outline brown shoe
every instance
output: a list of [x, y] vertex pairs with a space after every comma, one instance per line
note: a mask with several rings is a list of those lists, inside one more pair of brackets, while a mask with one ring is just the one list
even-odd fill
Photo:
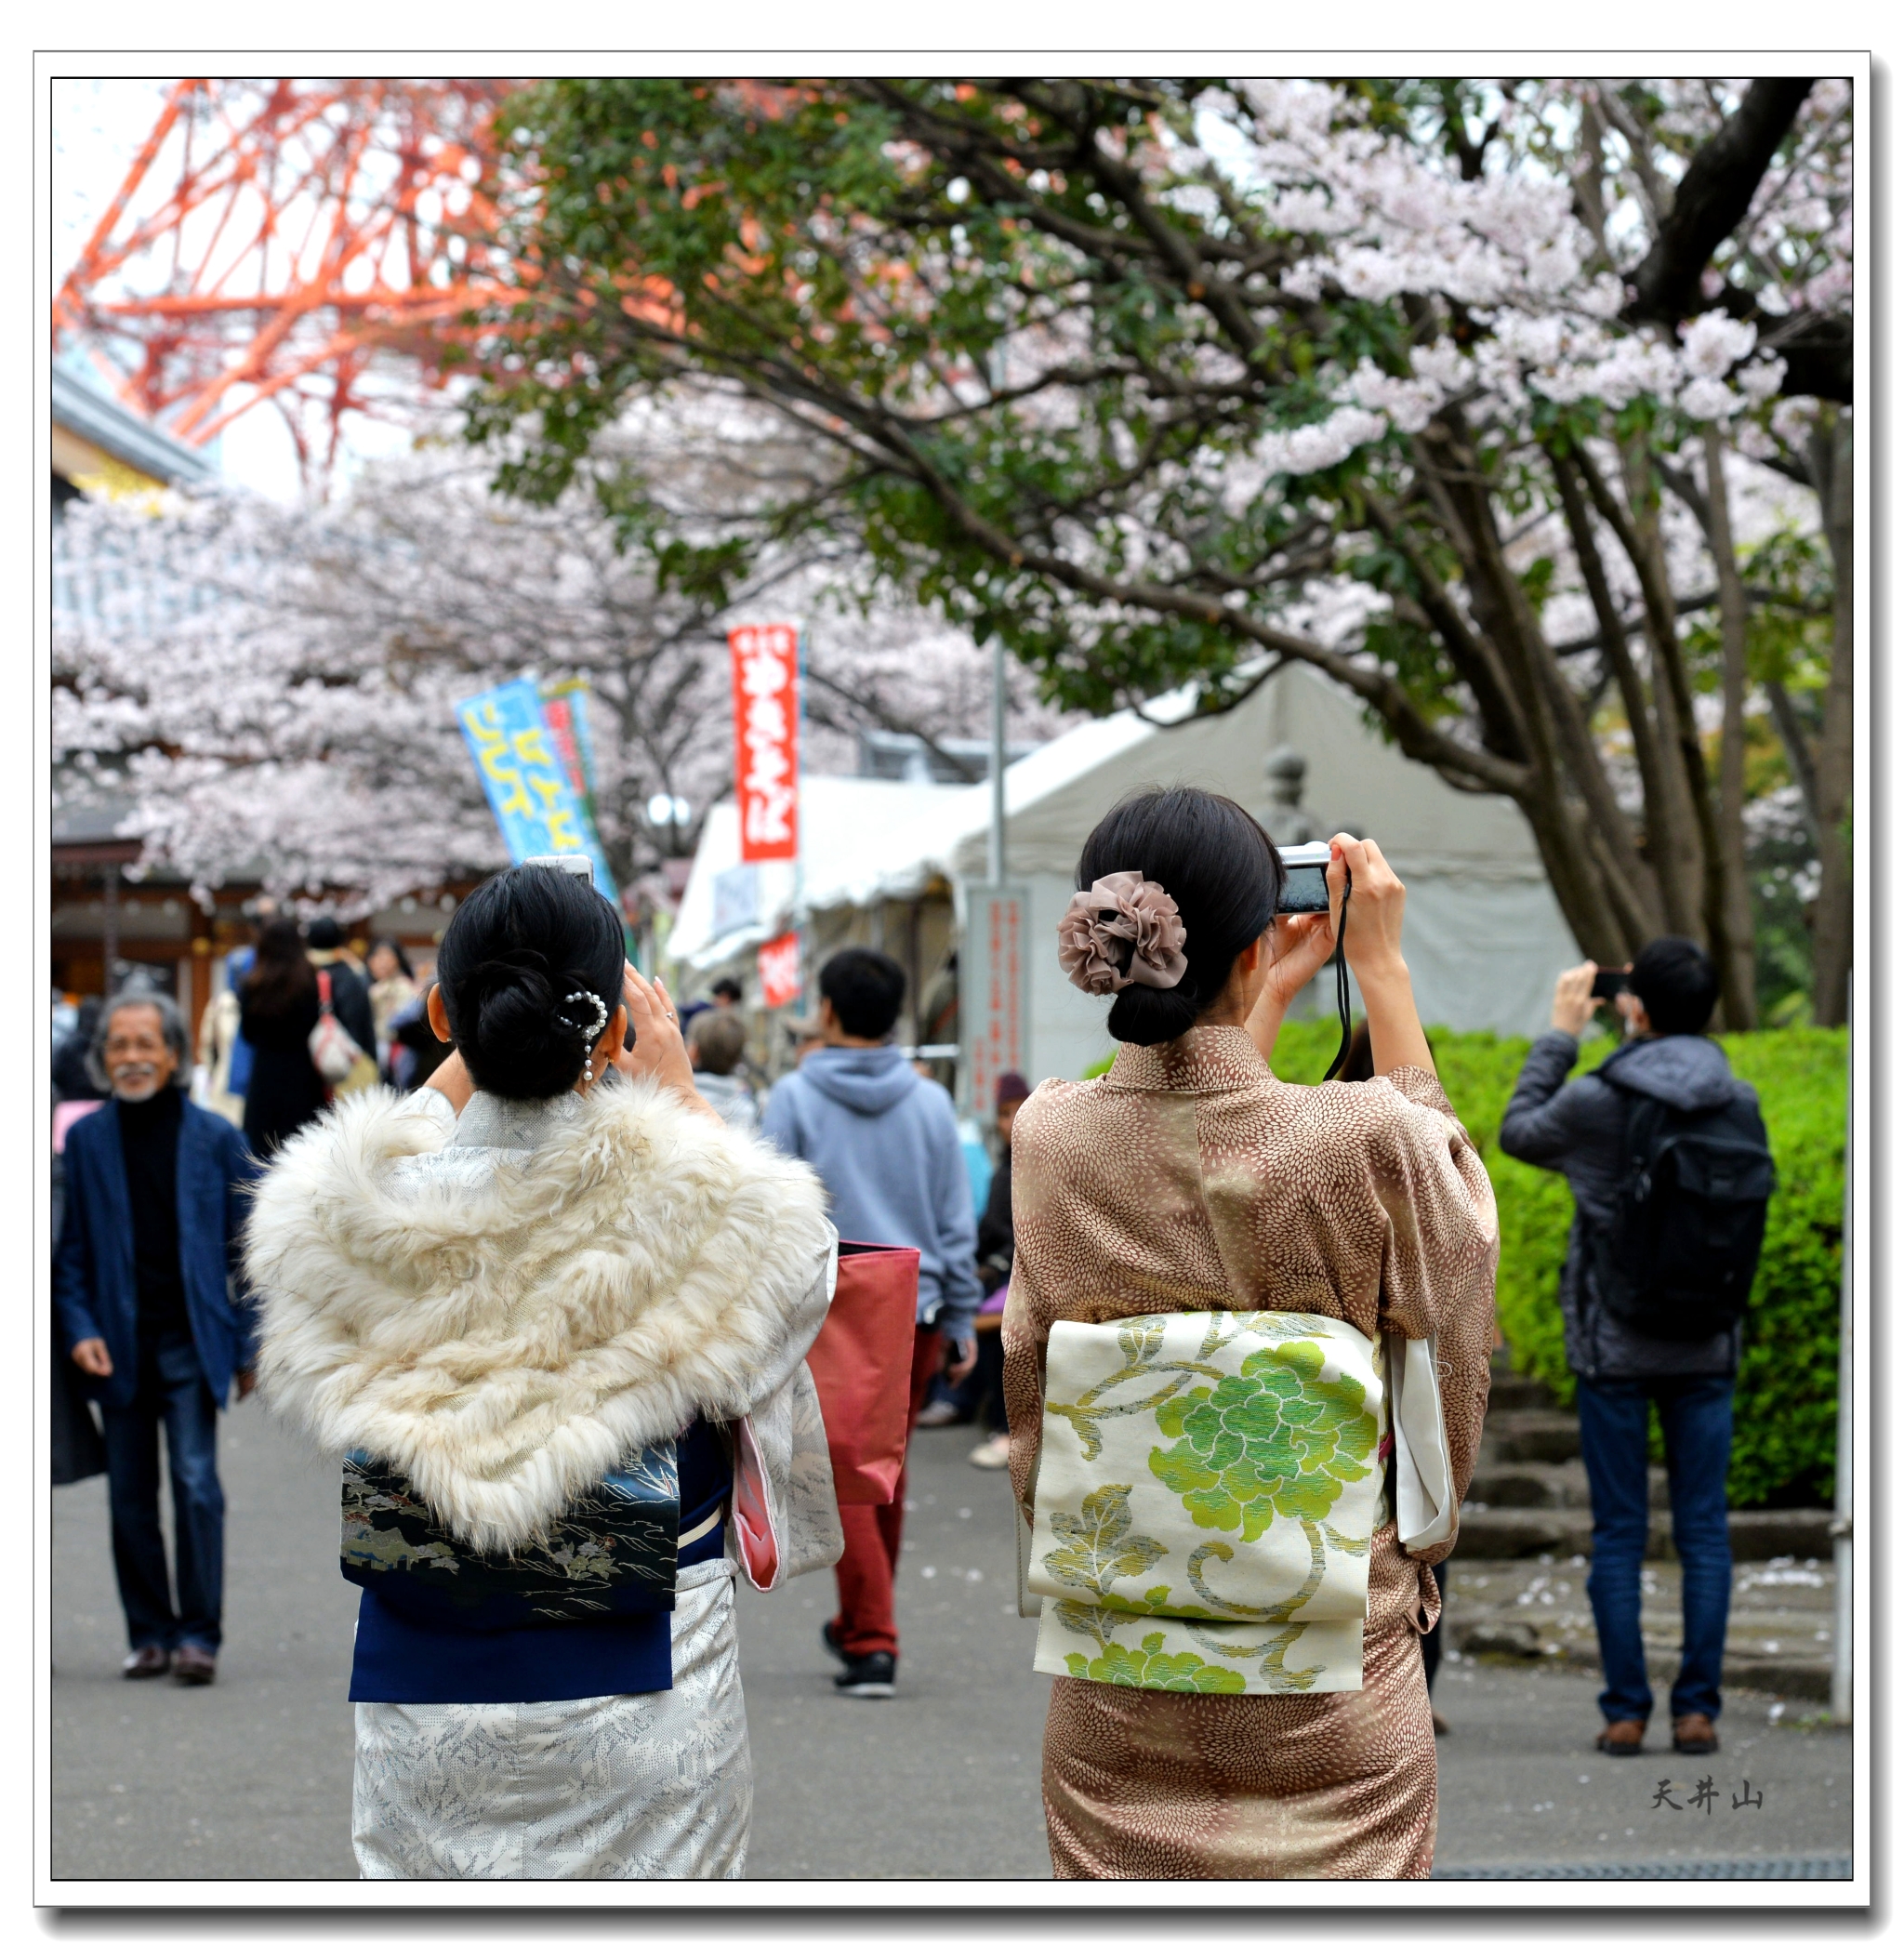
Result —
[[139, 1680], [160, 1676], [171, 1670], [172, 1655], [163, 1647], [156, 1645], [144, 1645], [130, 1652], [122, 1664], [122, 1678]]
[[1643, 1751], [1645, 1722], [1637, 1720], [1623, 1720], [1610, 1723], [1595, 1741], [1598, 1751], [1612, 1756], [1626, 1757], [1639, 1755]]
[[215, 1653], [200, 1646], [188, 1643], [178, 1647], [173, 1660], [173, 1670], [180, 1684], [190, 1686], [208, 1686], [215, 1681], [217, 1660]]
[[1706, 1755], [1717, 1753], [1720, 1748], [1719, 1740], [1709, 1716], [1698, 1713], [1676, 1717], [1673, 1722], [1673, 1752], [1686, 1755]]
[[1439, 1710], [1431, 1706], [1431, 1717], [1434, 1732], [1438, 1737], [1447, 1735], [1449, 1731], [1449, 1726], [1446, 1718]]

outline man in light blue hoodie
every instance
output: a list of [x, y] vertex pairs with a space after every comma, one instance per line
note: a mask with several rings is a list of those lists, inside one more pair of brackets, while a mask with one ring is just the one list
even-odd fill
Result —
[[[844, 1240], [916, 1247], [921, 1255], [910, 1414], [915, 1421], [950, 1343], [958, 1356], [949, 1376], [961, 1380], [976, 1360], [972, 1321], [981, 1296], [976, 1266], [976, 1218], [951, 1099], [940, 1085], [921, 1078], [890, 1039], [905, 998], [906, 976], [895, 961], [879, 952], [854, 947], [835, 954], [819, 973], [820, 1029], [826, 1044], [774, 1086], [760, 1122], [765, 1139], [813, 1165], [829, 1192], [833, 1220]], [[904, 1526], [904, 1474], [890, 1504], [841, 1504], [846, 1546], [837, 1569], [841, 1612], [822, 1630], [827, 1647], [845, 1662], [835, 1685], [851, 1697], [892, 1697], [898, 1646], [892, 1591]]]

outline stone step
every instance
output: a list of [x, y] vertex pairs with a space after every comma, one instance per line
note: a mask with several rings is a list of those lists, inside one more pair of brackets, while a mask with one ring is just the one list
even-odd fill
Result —
[[[1518, 1559], [1546, 1553], [1557, 1557], [1592, 1554], [1593, 1517], [1587, 1508], [1496, 1505], [1471, 1501], [1462, 1506], [1460, 1535], [1454, 1554], [1461, 1561]], [[1734, 1558], [1742, 1564], [1777, 1557], [1818, 1558], [1829, 1563], [1831, 1554], [1831, 1513], [1820, 1509], [1730, 1513], [1729, 1534]], [[1656, 1507], [1649, 1519], [1647, 1557], [1666, 1558], [1673, 1551], [1670, 1514]]]
[[[1559, 1463], [1484, 1462], [1477, 1465], [1469, 1488], [1468, 1505], [1485, 1504], [1488, 1509], [1584, 1509], [1590, 1506], [1589, 1486], [1583, 1465], [1578, 1462]], [[1670, 1492], [1665, 1468], [1657, 1465], [1648, 1471], [1648, 1503], [1654, 1512], [1670, 1510]]]
[[1506, 1373], [1497, 1373], [1491, 1376], [1488, 1405], [1489, 1413], [1554, 1408], [1553, 1392], [1545, 1383], [1528, 1377]]
[[[1583, 1556], [1556, 1560], [1463, 1564], [1451, 1573], [1446, 1616], [1448, 1650], [1475, 1658], [1566, 1664], [1598, 1670], [1599, 1655], [1585, 1584], [1590, 1567]], [[1723, 1677], [1731, 1686], [1806, 1700], [1829, 1699], [1833, 1586], [1828, 1560], [1814, 1560], [1808, 1566], [1784, 1557], [1773, 1563], [1737, 1566]], [[1679, 1569], [1671, 1563], [1650, 1562], [1643, 1568], [1642, 1632], [1650, 1674], [1663, 1681], [1674, 1676], [1680, 1659]]]
[[1778, 1561], [1781, 1566], [1816, 1559], [1819, 1567], [1829, 1571], [1833, 1557], [1832, 1512], [1820, 1509], [1799, 1509], [1780, 1511], [1733, 1512], [1729, 1518], [1729, 1536], [1735, 1560], [1743, 1563]]
[[1483, 1431], [1494, 1459], [1501, 1462], [1563, 1463], [1578, 1460], [1580, 1453], [1578, 1416], [1554, 1409], [1533, 1408], [1488, 1413]]

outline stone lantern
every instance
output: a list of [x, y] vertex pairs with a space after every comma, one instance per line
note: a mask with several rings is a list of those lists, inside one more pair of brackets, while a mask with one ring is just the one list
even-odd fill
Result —
[[1285, 745], [1270, 752], [1264, 767], [1269, 789], [1268, 805], [1259, 813], [1259, 819], [1277, 845], [1324, 840], [1327, 833], [1318, 818], [1302, 804], [1307, 768], [1306, 759], [1295, 749]]

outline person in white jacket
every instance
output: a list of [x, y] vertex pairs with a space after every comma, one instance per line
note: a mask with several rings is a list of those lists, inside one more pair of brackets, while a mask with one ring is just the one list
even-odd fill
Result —
[[[720, 1123], [695, 1091], [668, 997], [624, 964], [619, 919], [585, 881], [529, 865], [493, 879], [465, 901], [445, 934], [427, 1011], [456, 1053], [407, 1100], [382, 1089], [340, 1105], [285, 1145], [258, 1192], [247, 1264], [260, 1299], [260, 1387], [271, 1403], [346, 1458], [346, 1562], [363, 1586], [351, 1687], [358, 1727], [352, 1827], [360, 1871], [379, 1877], [740, 1877], [744, 1872], [753, 1789], [733, 1612], [737, 1575], [764, 1589], [838, 1559], [841, 1539], [818, 1401], [804, 1359], [830, 1303], [838, 1245], [813, 1172]], [[635, 1581], [629, 1541], [579, 1524], [633, 1475], [677, 1487], [669, 1610]], [[486, 1559], [540, 1574], [541, 1590], [511, 1618], [508, 1595], [475, 1609], [443, 1581]], [[566, 1609], [591, 1568], [610, 1569], [594, 1613]]]

